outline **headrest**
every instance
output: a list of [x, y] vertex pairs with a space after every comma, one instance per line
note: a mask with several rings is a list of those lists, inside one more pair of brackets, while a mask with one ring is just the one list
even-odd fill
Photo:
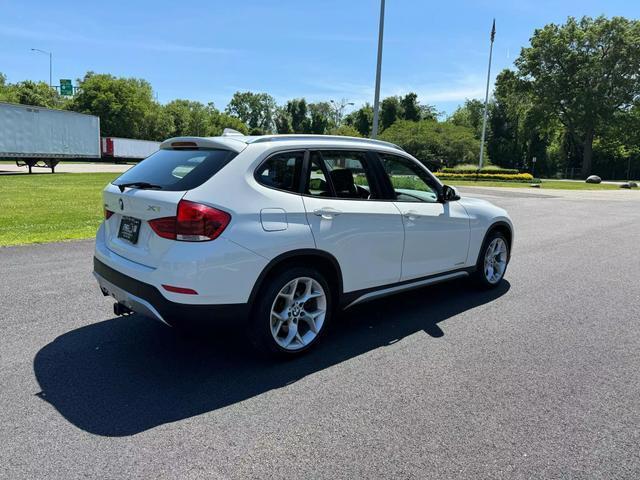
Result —
[[338, 169], [330, 171], [330, 175], [331, 179], [337, 192], [352, 192], [356, 191], [355, 185], [353, 177], [353, 173], [351, 169]]

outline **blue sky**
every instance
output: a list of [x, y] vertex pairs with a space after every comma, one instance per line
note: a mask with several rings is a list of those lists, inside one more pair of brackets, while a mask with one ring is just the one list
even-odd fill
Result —
[[[0, 0], [0, 70], [13, 82], [28, 79], [48, 81], [48, 57], [30, 51], [31, 47], [54, 51], [54, 84], [61, 78], [79, 78], [88, 70], [121, 76], [146, 78], [153, 86], [159, 101], [165, 102], [178, 97], [213, 103], [222, 110], [236, 90], [267, 91], [280, 102], [303, 96], [312, 101], [346, 98], [358, 104], [373, 100], [379, 0], [277, 1], [193, 1], [171, 2], [152, 1], [68, 2]], [[491, 22], [496, 17], [497, 29], [492, 77], [502, 69], [510, 66], [535, 29], [551, 22], [563, 22], [567, 16], [600, 15], [640, 18], [640, 0], [485, 0], [467, 1], [387, 0], [381, 96], [417, 92], [421, 100], [449, 113], [467, 98], [483, 97]]]

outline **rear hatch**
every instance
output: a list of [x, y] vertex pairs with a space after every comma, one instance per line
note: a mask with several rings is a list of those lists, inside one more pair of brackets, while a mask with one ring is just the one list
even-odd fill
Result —
[[163, 238], [154, 231], [149, 222], [156, 219], [176, 216], [178, 204], [184, 195], [190, 190], [199, 186], [212, 177], [236, 156], [236, 152], [219, 149], [189, 148], [162, 149], [130, 169], [105, 188], [103, 196], [106, 220], [105, 225], [106, 246], [115, 253], [127, 259], [149, 267], [157, 267], [166, 252], [176, 240]]

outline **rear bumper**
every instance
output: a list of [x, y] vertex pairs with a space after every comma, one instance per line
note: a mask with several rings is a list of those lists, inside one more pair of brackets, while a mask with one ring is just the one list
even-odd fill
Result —
[[198, 304], [186, 304], [174, 302], [167, 300], [156, 287], [128, 276], [108, 266], [94, 257], [94, 274], [103, 293], [109, 295], [130, 309], [144, 316], [156, 319], [172, 327], [181, 322], [218, 324], [223, 323], [240, 323], [247, 319], [249, 312], [249, 305], [245, 303], [208, 305]]

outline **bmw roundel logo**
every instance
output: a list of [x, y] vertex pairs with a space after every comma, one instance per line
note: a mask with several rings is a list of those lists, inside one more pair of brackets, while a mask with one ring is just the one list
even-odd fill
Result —
[[120, 198], [119, 200], [119, 204], [120, 210], [124, 210], [124, 203], [122, 199]]

